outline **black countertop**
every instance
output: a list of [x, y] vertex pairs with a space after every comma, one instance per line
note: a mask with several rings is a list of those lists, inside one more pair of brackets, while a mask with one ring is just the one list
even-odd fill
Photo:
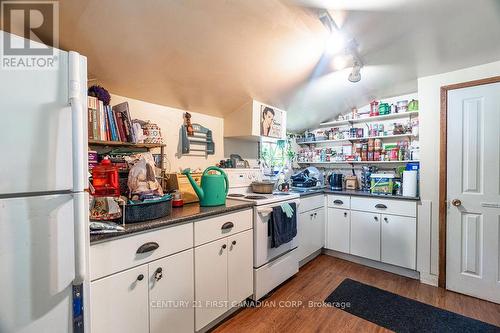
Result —
[[357, 190], [338, 190], [324, 189], [324, 193], [327, 194], [349, 195], [353, 196], [372, 197], [381, 198], [392, 199], [405, 200], [416, 201], [420, 200], [420, 197], [411, 197], [399, 195], [381, 194], [374, 194], [369, 192]]
[[321, 189], [317, 189], [305, 192], [294, 191], [292, 190], [293, 193], [298, 193], [302, 199], [304, 197], [316, 195], [321, 194], [331, 194], [346, 195], [368, 197], [385, 198], [390, 199], [407, 200], [416, 201], [420, 200], [420, 197], [410, 197], [398, 195], [374, 194], [365, 191], [357, 190], [332, 190], [326, 187]]
[[212, 207], [202, 207], [197, 203], [187, 204], [179, 208], [172, 208], [172, 213], [168, 216], [158, 219], [142, 222], [130, 224], [125, 224], [125, 232], [119, 232], [100, 234], [90, 234], [90, 243], [113, 239], [139, 232], [193, 221], [193, 220], [224, 214], [230, 212], [241, 210], [253, 207], [253, 203], [227, 199], [225, 205]]

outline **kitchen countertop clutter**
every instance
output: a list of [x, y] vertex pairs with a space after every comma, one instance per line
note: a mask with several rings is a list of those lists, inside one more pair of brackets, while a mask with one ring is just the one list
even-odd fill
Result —
[[121, 232], [97, 234], [92, 234], [90, 237], [90, 242], [95, 243], [101, 241], [115, 239], [127, 235], [144, 231], [160, 228], [192, 221], [196, 219], [219, 215], [248, 208], [254, 205], [251, 203], [232, 200], [227, 200], [225, 205], [212, 207], [202, 207], [197, 203], [187, 204], [180, 208], [173, 208], [171, 214], [162, 218], [136, 223], [124, 225], [125, 232]]

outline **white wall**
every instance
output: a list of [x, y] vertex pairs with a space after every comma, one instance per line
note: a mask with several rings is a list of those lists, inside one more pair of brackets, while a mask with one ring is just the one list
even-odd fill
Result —
[[419, 78], [418, 82], [420, 134], [420, 158], [421, 162], [420, 189], [423, 207], [428, 206], [428, 211], [419, 211], [420, 216], [425, 218], [419, 219], [419, 248], [424, 252], [419, 252], [419, 268], [423, 274], [428, 274], [435, 279], [438, 273], [438, 241], [439, 169], [439, 145], [440, 123], [440, 87], [446, 85], [491, 77], [500, 75], [500, 61], [431, 76]]
[[259, 145], [258, 141], [254, 140], [248, 140], [233, 138], [224, 138], [224, 150], [225, 158], [228, 159], [231, 154], [238, 154], [245, 160], [247, 160], [252, 168], [258, 166], [258, 156], [259, 154], [258, 149]]
[[152, 122], [157, 124], [161, 129], [162, 136], [166, 145], [167, 171], [176, 172], [183, 168], [190, 168], [194, 169], [199, 168], [204, 169], [209, 166], [215, 164], [224, 158], [223, 127], [223, 119], [198, 113], [190, 112], [192, 116], [192, 122], [197, 123], [212, 130], [213, 138], [215, 145], [215, 155], [201, 156], [179, 156], [179, 141], [180, 137], [179, 132], [180, 128], [183, 123], [183, 114], [185, 110], [178, 109], [146, 102], [112, 94], [111, 105], [115, 105], [126, 101], [129, 103], [129, 107], [132, 119], [150, 120]]

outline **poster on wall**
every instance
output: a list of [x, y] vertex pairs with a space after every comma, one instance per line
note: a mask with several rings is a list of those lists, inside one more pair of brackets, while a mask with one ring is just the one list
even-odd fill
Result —
[[276, 138], [281, 138], [283, 131], [283, 114], [282, 116], [283, 111], [267, 106], [261, 104], [261, 113], [260, 111], [261, 119], [261, 130], [260, 132], [261, 136], [271, 137]]

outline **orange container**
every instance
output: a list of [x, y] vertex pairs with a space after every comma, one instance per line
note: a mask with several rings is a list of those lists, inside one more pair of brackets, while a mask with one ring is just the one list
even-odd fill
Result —
[[109, 196], [120, 197], [119, 181], [118, 172], [118, 167], [114, 166], [106, 156], [100, 163], [92, 169], [93, 185], [95, 191], [93, 195], [98, 197]]

